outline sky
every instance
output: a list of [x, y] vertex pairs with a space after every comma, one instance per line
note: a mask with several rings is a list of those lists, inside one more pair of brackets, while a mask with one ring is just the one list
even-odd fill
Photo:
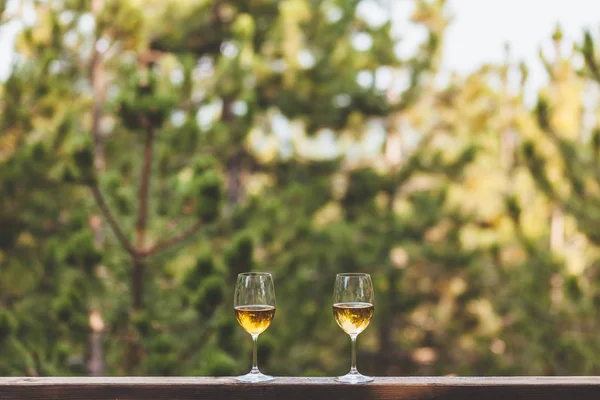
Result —
[[[448, 0], [448, 11], [453, 17], [453, 21], [448, 30], [444, 45], [443, 70], [466, 74], [476, 69], [484, 63], [502, 62], [504, 55], [504, 44], [508, 43], [511, 48], [511, 59], [517, 62], [524, 60], [530, 68], [530, 91], [534, 92], [547, 80], [538, 56], [538, 47], [543, 46], [550, 55], [551, 42], [550, 37], [559, 21], [567, 43], [581, 39], [584, 27], [600, 33], [600, 0]], [[12, 40], [18, 28], [13, 24], [0, 29], [0, 80], [7, 76], [12, 60]], [[409, 14], [414, 2], [410, 0], [387, 0], [394, 6], [394, 13], [403, 18]], [[422, 32], [408, 28], [402, 33], [409, 52], [411, 42], [416, 45], [422, 38]], [[367, 12], [370, 7], [363, 7]]]
[[516, 62], [524, 60], [530, 69], [531, 92], [546, 82], [547, 77], [539, 58], [538, 52], [541, 45], [547, 55], [552, 55], [551, 35], [559, 22], [564, 35], [566, 51], [571, 51], [573, 41], [581, 42], [584, 29], [589, 29], [595, 34], [600, 33], [600, 0], [448, 0], [449, 12], [455, 17], [449, 28], [444, 50], [444, 68], [466, 74], [486, 62], [501, 62], [504, 57], [504, 44], [509, 43], [511, 51], [511, 59]]

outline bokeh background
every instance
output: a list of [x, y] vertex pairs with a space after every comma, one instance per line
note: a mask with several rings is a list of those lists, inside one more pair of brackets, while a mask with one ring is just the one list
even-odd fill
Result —
[[359, 338], [359, 369], [364, 373], [382, 375], [591, 375], [600, 374], [600, 323], [595, 315], [600, 298], [600, 56], [596, 50], [598, 6], [592, 1], [557, 1], [329, 0], [2, 0], [0, 55], [3, 77], [0, 87], [0, 375], [236, 375], [249, 370], [251, 339], [237, 324], [231, 307], [236, 273], [255, 269], [274, 273], [278, 308], [273, 325], [259, 338], [259, 366], [273, 375], [331, 376], [347, 372], [351, 341], [334, 323], [330, 308], [335, 273], [360, 271], [372, 273], [376, 292], [374, 321]]

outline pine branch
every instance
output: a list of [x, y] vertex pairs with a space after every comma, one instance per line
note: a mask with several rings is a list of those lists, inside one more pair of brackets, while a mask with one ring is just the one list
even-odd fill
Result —
[[117, 237], [124, 249], [130, 254], [135, 255], [136, 251], [135, 250], [119, 225], [109, 207], [107, 204], [101, 191], [97, 184], [98, 183], [90, 184], [90, 188], [94, 197], [94, 198], [104, 217]]
[[[201, 221], [199, 220], [184, 230], [168, 239], [162, 240], [155, 243], [149, 247], [143, 250], [138, 250], [137, 255], [141, 257], [148, 257], [169, 249], [179, 244], [184, 242], [200, 231], [203, 228], [208, 229], [215, 226], [214, 224], [206, 225]], [[227, 223], [239, 208], [242, 207], [239, 202], [230, 212], [228, 217], [219, 219], [221, 223]]]
[[589, 68], [593, 78], [596, 82], [600, 84], [600, 72], [596, 63], [594, 59], [586, 59]]
[[202, 221], [198, 221], [186, 229], [170, 238], [156, 243], [147, 249], [140, 252], [140, 255], [145, 257], [147, 256], [151, 256], [157, 253], [168, 249], [176, 245], [185, 241], [191, 237], [201, 229], [204, 225]]
[[550, 139], [554, 143], [561, 155], [565, 165], [565, 170], [572, 187], [575, 182], [584, 185], [579, 175], [574, 171], [591, 171], [598, 182], [600, 182], [600, 168], [597, 168], [592, 161], [585, 160], [579, 157], [577, 151], [570, 142], [561, 137], [548, 123], [547, 126], [541, 126], [542, 130]]
[[590, 33], [587, 30], [585, 33], [583, 46], [582, 51], [585, 61], [592, 76], [594, 80], [600, 84], [600, 72], [598, 66], [596, 62], [595, 55], [594, 43]]
[[580, 202], [573, 196], [565, 198], [565, 196], [559, 194], [552, 184], [545, 172], [545, 160], [541, 159], [535, 152], [531, 152], [527, 163], [536, 184], [559, 208], [575, 217], [581, 229], [589, 236], [594, 235], [597, 230], [594, 223], [594, 228], [589, 231], [583, 223], [590, 220], [589, 211], [589, 204]]

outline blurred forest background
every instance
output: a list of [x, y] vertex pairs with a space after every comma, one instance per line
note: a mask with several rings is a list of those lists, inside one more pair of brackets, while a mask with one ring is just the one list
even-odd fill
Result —
[[[540, 55], [550, 78], [534, 108], [523, 101], [528, 67], [508, 60], [500, 65], [485, 65], [468, 76], [453, 76], [446, 85], [438, 83], [444, 35], [450, 20], [443, 0], [417, 0], [412, 19], [429, 33], [414, 54], [401, 59], [392, 49], [403, 40], [393, 34], [390, 20], [375, 24], [360, 16], [358, 0], [57, 0], [32, 2], [36, 18], [21, 31], [15, 43], [16, 63], [0, 90], [0, 375], [235, 375], [249, 370], [251, 339], [237, 324], [231, 307], [236, 273], [255, 269], [274, 273], [278, 309], [273, 325], [258, 339], [260, 369], [274, 375], [337, 375], [348, 369], [350, 341], [334, 322], [330, 309], [335, 273], [361, 271], [372, 273], [376, 292], [375, 320], [359, 339], [359, 367], [363, 373], [382, 375], [600, 375], [600, 322], [595, 315], [600, 300], [600, 58], [593, 44], [597, 33], [582, 33], [579, 44], [565, 52], [559, 27], [549, 39], [556, 50]], [[9, 13], [1, 0], [2, 23], [23, 17], [21, 10]]]

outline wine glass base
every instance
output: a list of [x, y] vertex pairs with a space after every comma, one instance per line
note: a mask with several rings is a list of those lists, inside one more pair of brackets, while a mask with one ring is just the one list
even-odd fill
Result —
[[250, 372], [248, 374], [236, 377], [235, 378], [237, 381], [247, 383], [254, 383], [267, 382], [271, 381], [275, 379], [275, 377], [263, 374], [259, 372]]
[[365, 376], [357, 372], [355, 373], [351, 372], [343, 376], [336, 377], [335, 380], [342, 383], [356, 384], [361, 383], [366, 383], [371, 382], [375, 379], [374, 378], [369, 376]]

